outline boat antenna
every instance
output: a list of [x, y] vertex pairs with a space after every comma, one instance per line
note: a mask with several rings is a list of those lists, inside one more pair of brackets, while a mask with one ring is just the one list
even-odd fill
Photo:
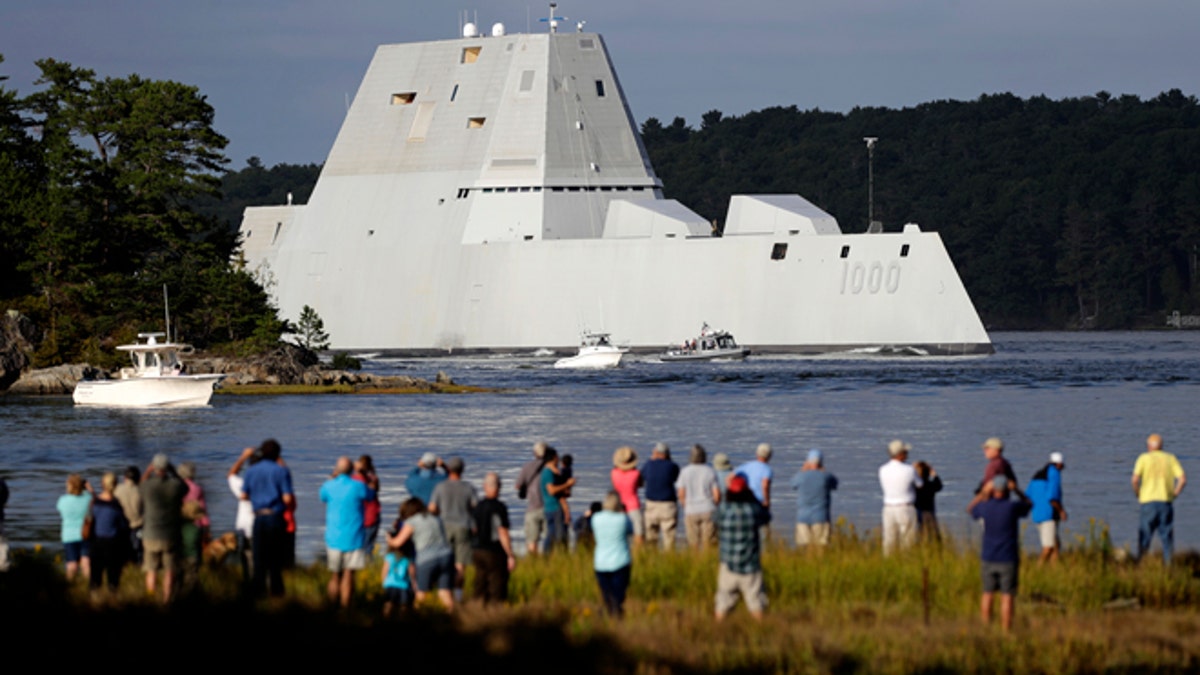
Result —
[[874, 149], [879, 137], [864, 137], [863, 139], [867, 146], [868, 152], [868, 233], [876, 233], [882, 231], [882, 222], [877, 227], [873, 214], [873, 157]]
[[166, 342], [170, 343], [171, 341], [169, 305], [168, 288], [164, 282], [163, 286], [164, 304], [166, 335]]

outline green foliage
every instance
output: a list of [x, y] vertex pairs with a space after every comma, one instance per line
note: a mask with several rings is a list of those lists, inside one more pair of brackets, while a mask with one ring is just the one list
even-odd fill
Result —
[[324, 324], [316, 310], [306, 304], [302, 309], [296, 328], [296, 337], [298, 345], [312, 351], [321, 351], [329, 348], [329, 334], [324, 331]]
[[237, 237], [217, 219], [198, 213], [192, 204], [203, 196], [217, 196], [227, 140], [213, 129], [214, 110], [196, 88], [171, 81], [146, 80], [138, 76], [98, 78], [93, 71], [49, 59], [39, 61], [38, 90], [24, 99], [0, 87], [0, 182], [7, 193], [0, 201], [0, 299], [24, 310], [43, 328], [45, 339], [37, 347], [38, 366], [85, 358], [95, 362], [118, 341], [139, 330], [160, 329], [162, 285], [171, 288], [173, 334], [202, 347], [245, 340], [253, 335], [258, 344], [277, 341], [279, 323], [263, 289], [247, 271], [229, 265]]
[[1149, 100], [1106, 94], [1055, 101], [1040, 96], [1024, 99], [1009, 94], [985, 95], [974, 101], [937, 101], [906, 109], [857, 108], [845, 114], [777, 107], [728, 118], [716, 110], [705, 113], [698, 131], [678, 117], [668, 127], [652, 117], [642, 125], [642, 139], [667, 192], [709, 219], [725, 217], [731, 193], [798, 193], [838, 217], [844, 232], [863, 232], [867, 226], [867, 153], [861, 138], [878, 135], [874, 164], [876, 216], [893, 232], [912, 221], [941, 234], [985, 323], [994, 328], [1077, 327], [1111, 328], [1161, 324], [1166, 311], [1200, 312], [1200, 163], [1200, 103], [1173, 89]]
[[362, 360], [352, 356], [345, 352], [336, 352], [332, 357], [331, 365], [334, 369], [341, 370], [361, 370], [362, 366]]

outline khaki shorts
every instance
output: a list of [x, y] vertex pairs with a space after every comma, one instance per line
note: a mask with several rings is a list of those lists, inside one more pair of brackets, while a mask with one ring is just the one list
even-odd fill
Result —
[[766, 595], [763, 590], [763, 576], [761, 571], [748, 574], [742, 574], [731, 572], [723, 562], [719, 568], [715, 601], [716, 611], [723, 615], [727, 613], [735, 607], [739, 596], [745, 601], [748, 610], [752, 612], [762, 612], [767, 603]]
[[536, 551], [546, 531], [546, 520], [544, 511], [540, 508], [528, 508], [525, 514], [524, 527], [524, 531], [526, 542]]
[[643, 511], [642, 509], [627, 511], [626, 514], [630, 519], [632, 523], [632, 527], [635, 537], [645, 537], [645, 523]]
[[811, 524], [797, 523], [795, 530], [795, 540], [796, 546], [818, 545], [823, 546], [828, 546], [830, 539], [830, 533], [831, 527], [829, 522]]
[[1037, 524], [1042, 549], [1056, 548], [1059, 547], [1058, 521], [1053, 520], [1049, 520]]
[[364, 569], [367, 559], [366, 552], [362, 549], [358, 549], [351, 551], [342, 551], [327, 547], [327, 565], [330, 571], [336, 574], [345, 571], [352, 571]]
[[155, 572], [161, 569], [165, 571], [172, 571], [176, 569], [176, 557], [178, 553], [178, 548], [174, 541], [145, 539], [143, 543], [144, 556], [143, 561], [143, 571], [148, 572]]
[[464, 567], [472, 562], [472, 551], [471, 534], [469, 525], [444, 525], [444, 529], [447, 541], [453, 551], [455, 564]]

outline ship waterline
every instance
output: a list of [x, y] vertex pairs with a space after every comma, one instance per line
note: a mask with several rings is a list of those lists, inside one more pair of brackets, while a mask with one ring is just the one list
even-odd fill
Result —
[[755, 352], [819, 352], [902, 347], [939, 355], [992, 353], [991, 342], [938, 234], [909, 224], [899, 233], [844, 234], [833, 217], [797, 195], [736, 195], [731, 201], [722, 237], [713, 237], [708, 221], [676, 201], [664, 198], [599, 35], [556, 33], [470, 38], [379, 47], [307, 205], [248, 208], [242, 224], [243, 252], [250, 267], [269, 273], [281, 311], [294, 318], [306, 304], [320, 312], [336, 348], [422, 354], [571, 348], [582, 330], [602, 330], [637, 352], [661, 351], [703, 322], [724, 327]]

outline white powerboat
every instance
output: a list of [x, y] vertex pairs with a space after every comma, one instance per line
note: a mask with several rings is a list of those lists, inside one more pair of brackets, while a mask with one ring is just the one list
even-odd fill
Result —
[[750, 354], [750, 350], [738, 345], [732, 334], [726, 331], [711, 329], [706, 322], [702, 328], [700, 334], [697, 338], [687, 341], [678, 347], [671, 348], [660, 356], [661, 361], [700, 361], [718, 359], [743, 359]]
[[584, 333], [581, 340], [581, 344], [577, 355], [560, 359], [554, 364], [554, 368], [599, 369], [617, 367], [622, 357], [629, 350], [615, 346], [611, 342], [609, 334], [603, 333]]
[[74, 402], [78, 405], [122, 407], [186, 407], [207, 405], [216, 386], [225, 376], [221, 374], [186, 375], [178, 354], [190, 350], [190, 345], [169, 342], [158, 342], [158, 338], [165, 337], [164, 333], [140, 333], [137, 338], [145, 342], [118, 346], [118, 350], [129, 352], [133, 365], [121, 369], [119, 379], [105, 380], [83, 380], [77, 384], [73, 394]]

